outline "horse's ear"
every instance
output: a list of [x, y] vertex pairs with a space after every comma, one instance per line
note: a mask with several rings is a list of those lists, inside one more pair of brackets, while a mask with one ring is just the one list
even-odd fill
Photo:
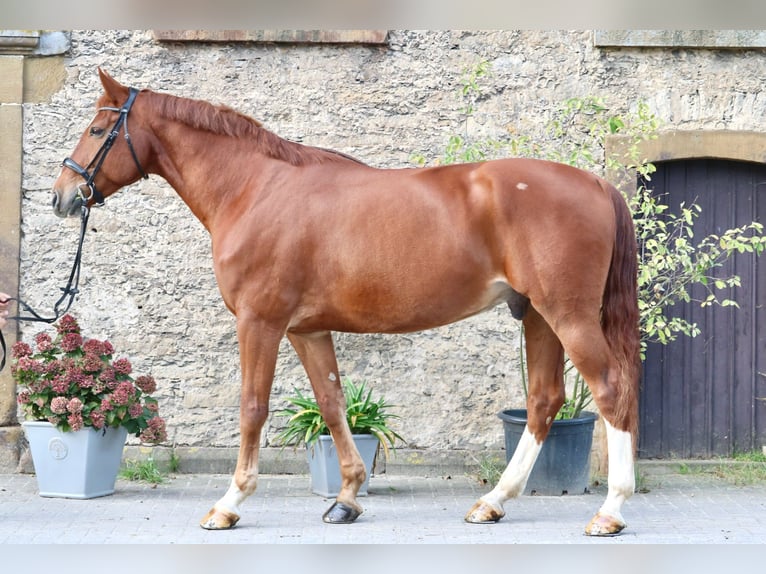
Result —
[[105, 71], [99, 67], [98, 70], [99, 76], [105, 91], [107, 95], [111, 97], [116, 102], [120, 104], [128, 97], [129, 88], [119, 83]]

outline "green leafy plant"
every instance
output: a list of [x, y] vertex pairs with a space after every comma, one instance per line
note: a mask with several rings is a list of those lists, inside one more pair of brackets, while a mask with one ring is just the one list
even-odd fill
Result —
[[[389, 420], [399, 417], [389, 412], [390, 406], [384, 398], [373, 399], [372, 391], [367, 389], [364, 383], [355, 384], [347, 378], [343, 383], [347, 420], [352, 434], [371, 434], [377, 436], [388, 457], [390, 447], [394, 447], [396, 439], [403, 440], [400, 435], [389, 426]], [[329, 430], [314, 397], [305, 395], [295, 388], [295, 395], [285, 398], [292, 406], [276, 412], [277, 416], [288, 417], [287, 425], [276, 437], [277, 442], [286, 445], [296, 445], [302, 442], [309, 445], [316, 441], [320, 435], [330, 435]]]
[[690, 291], [692, 285], [702, 286], [706, 296], [694, 300], [704, 307], [713, 305], [738, 306], [735, 300], [718, 295], [741, 285], [740, 278], [737, 274], [723, 276], [715, 272], [736, 252], [761, 254], [766, 247], [762, 224], [754, 222], [716, 234], [709, 235], [694, 243], [694, 223], [701, 213], [701, 208], [695, 204], [680, 206], [680, 213], [674, 214], [648, 189], [642, 186], [627, 200], [635, 216], [634, 221], [639, 242], [639, 308], [643, 343], [651, 342], [668, 343], [679, 335], [696, 336], [701, 331], [697, 325], [669, 313], [671, 307], [681, 301], [688, 302], [692, 300]]

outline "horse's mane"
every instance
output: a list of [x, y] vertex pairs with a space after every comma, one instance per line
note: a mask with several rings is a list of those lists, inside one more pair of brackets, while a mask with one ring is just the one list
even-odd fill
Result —
[[230, 137], [246, 139], [255, 145], [258, 151], [268, 156], [297, 166], [335, 161], [352, 161], [363, 165], [363, 162], [343, 153], [332, 150], [304, 145], [284, 139], [264, 128], [260, 122], [225, 105], [215, 105], [205, 101], [185, 98], [151, 92], [156, 102], [156, 111], [164, 118], [182, 123], [196, 129]]

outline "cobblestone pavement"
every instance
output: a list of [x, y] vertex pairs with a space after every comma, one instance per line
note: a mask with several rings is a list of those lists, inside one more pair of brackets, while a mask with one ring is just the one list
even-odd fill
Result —
[[257, 493], [244, 504], [242, 519], [234, 530], [209, 532], [198, 527], [198, 521], [227, 488], [230, 477], [222, 475], [178, 475], [155, 487], [142, 483], [118, 480], [116, 493], [99, 499], [77, 500], [39, 497], [34, 475], [0, 474], [0, 543], [212, 543], [216, 544], [273, 543], [451, 543], [559, 543], [616, 545], [640, 543], [688, 543], [693, 544], [766, 543], [766, 486], [735, 486], [705, 475], [665, 475], [648, 479], [648, 492], [635, 494], [623, 508], [628, 527], [620, 537], [602, 539], [585, 537], [582, 529], [603, 501], [605, 486], [595, 486], [589, 495], [557, 497], [524, 496], [506, 503], [506, 517], [495, 525], [466, 524], [461, 518], [486, 488], [470, 477], [373, 476], [368, 496], [360, 498], [366, 512], [352, 525], [326, 525], [320, 519], [330, 502], [310, 492], [308, 476], [262, 475]]

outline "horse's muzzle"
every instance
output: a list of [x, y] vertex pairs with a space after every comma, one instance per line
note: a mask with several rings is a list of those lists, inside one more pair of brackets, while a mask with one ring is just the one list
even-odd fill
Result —
[[82, 204], [81, 198], [75, 194], [69, 202], [62, 200], [62, 193], [56, 190], [53, 190], [52, 207], [55, 215], [62, 218], [73, 216], [79, 214]]

